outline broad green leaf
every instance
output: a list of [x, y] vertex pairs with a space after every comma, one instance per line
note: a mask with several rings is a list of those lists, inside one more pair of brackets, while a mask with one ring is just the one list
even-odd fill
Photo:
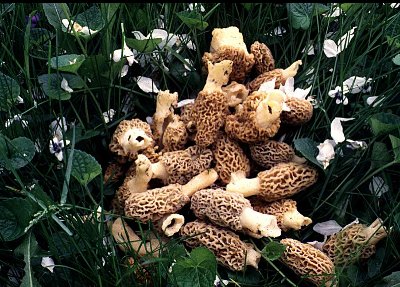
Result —
[[85, 60], [85, 55], [69, 54], [67, 55], [63, 55], [56, 57], [51, 58], [50, 62], [51, 68], [61, 71], [73, 73], [76, 73], [82, 64]]
[[293, 29], [301, 29], [306, 30], [310, 27], [314, 5], [313, 3], [287, 3], [287, 7], [289, 19]]
[[90, 56], [84, 61], [79, 70], [79, 75], [84, 76], [85, 76], [89, 79], [90, 79], [92, 85], [97, 84], [94, 82], [98, 82], [98, 86], [99, 86], [104, 83], [99, 82], [101, 81], [101, 77], [99, 76], [104, 76], [107, 80], [108, 78], [110, 73], [109, 58], [108, 60], [102, 55], [92, 55], [94, 56]]
[[30, 45], [37, 46], [42, 45], [53, 37], [53, 33], [52, 33], [46, 29], [42, 28], [31, 28], [30, 35]]
[[68, 5], [65, 3], [43, 3], [43, 9], [47, 18], [49, 22], [56, 30], [60, 30], [60, 29], [65, 26], [62, 24], [62, 20], [70, 18], [70, 11]]
[[15, 3], [3, 3], [1, 4], [0, 5], [0, 12], [1, 16], [5, 14], [6, 13], [13, 11], [15, 8]]
[[282, 255], [286, 249], [286, 246], [280, 243], [275, 241], [271, 241], [264, 247], [261, 253], [264, 257], [272, 261], [279, 259]]
[[208, 27], [208, 23], [207, 22], [202, 20], [203, 17], [199, 12], [195, 11], [182, 11], [176, 13], [180, 20], [185, 24], [191, 29], [197, 29], [202, 31], [206, 29]]
[[323, 168], [323, 166], [316, 159], [317, 154], [318, 156], [318, 150], [317, 145], [312, 139], [308, 138], [301, 138], [293, 141], [294, 143], [295, 149], [299, 151], [305, 158], [320, 167]]
[[[76, 31], [78, 35], [85, 39], [89, 39], [96, 34], [103, 28], [105, 24], [100, 10], [94, 3], [90, 8], [83, 12], [75, 16], [71, 17], [70, 21], [71, 19], [75, 23], [79, 24], [82, 28], [87, 27], [88, 31], [81, 30], [83, 31]], [[68, 28], [63, 25], [61, 29], [65, 32], [71, 33], [71, 28], [72, 30], [71, 24]]]
[[159, 44], [163, 41], [162, 40], [161, 38], [157, 38], [141, 40], [130, 38], [125, 38], [127, 46], [134, 49], [139, 52], [141, 53], [145, 53], [152, 52], [157, 46]]
[[395, 130], [399, 130], [400, 126], [400, 116], [394, 115], [396, 114], [384, 113], [380, 113], [373, 115], [370, 119], [370, 124], [373, 132], [375, 136], [391, 133]]
[[392, 158], [385, 144], [381, 142], [375, 142], [372, 148], [371, 161], [371, 169], [378, 169], [378, 168], [383, 166], [388, 163], [391, 162]]
[[314, 15], [319, 15], [327, 12], [331, 9], [328, 8], [330, 7], [321, 3], [314, 3]]
[[351, 10], [354, 12], [359, 9], [363, 7], [364, 6], [360, 3], [342, 3], [341, 2], [340, 7], [344, 12], [349, 12]]
[[19, 238], [24, 234], [24, 230], [28, 225], [33, 213], [33, 207], [28, 200], [20, 198], [11, 198], [4, 200], [0, 201], [0, 239], [7, 241], [11, 241]]
[[39, 252], [39, 247], [35, 237], [30, 231], [21, 244], [15, 251], [18, 254], [22, 254], [24, 257], [25, 266], [24, 269], [25, 273], [21, 283], [20, 287], [37, 287], [41, 286], [35, 277], [33, 272], [32, 263], [32, 258]]
[[35, 147], [33, 142], [29, 139], [25, 137], [20, 137], [10, 140], [6, 137], [0, 134], [0, 164], [9, 170], [14, 169], [18, 169], [23, 167], [29, 163], [33, 158], [35, 154]]
[[400, 54], [397, 54], [392, 60], [395, 65], [399, 65], [400, 67]]
[[58, 100], [69, 100], [71, 97], [71, 93], [68, 92], [61, 88], [61, 84], [63, 77], [67, 80], [69, 87], [73, 89], [79, 89], [84, 87], [84, 83], [81, 77], [71, 74], [62, 73], [59, 75], [55, 73], [50, 74], [46, 74], [38, 76], [39, 83], [40, 83], [45, 94], [50, 98]]
[[189, 258], [178, 259], [176, 263], [172, 268], [172, 276], [175, 278], [177, 287], [208, 287], [213, 286], [213, 283], [216, 277], [217, 262], [215, 257], [211, 251], [204, 247], [199, 247], [191, 251]]
[[400, 285], [400, 271], [395, 271], [389, 275], [384, 277], [381, 281], [376, 284], [375, 287], [399, 287]]
[[383, 247], [379, 247], [376, 252], [373, 256], [368, 259], [368, 276], [371, 278], [379, 274], [380, 274], [381, 268], [385, 255], [385, 250]]
[[16, 101], [18, 96], [20, 95], [20, 87], [17, 81], [16, 81], [12, 78], [0, 72], [0, 111], [9, 111]]
[[101, 174], [102, 170], [100, 165], [93, 156], [82, 151], [74, 149], [74, 153], [72, 167], [71, 175], [79, 181], [82, 185], [86, 185], [92, 180], [100, 174]]
[[121, 3], [100, 3], [101, 7], [101, 9], [103, 12], [103, 14], [105, 17], [106, 22], [110, 25], [110, 24], [114, 19], [114, 17], [116, 13], [120, 7]]
[[400, 138], [398, 138], [392, 135], [389, 135], [389, 136], [392, 146], [394, 154], [394, 159], [395, 161], [400, 163]]

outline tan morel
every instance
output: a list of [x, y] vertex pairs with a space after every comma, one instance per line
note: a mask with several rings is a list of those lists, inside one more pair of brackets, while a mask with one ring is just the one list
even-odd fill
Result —
[[184, 149], [188, 141], [189, 137], [186, 127], [185, 123], [180, 120], [180, 115], [173, 115], [171, 122], [169, 122], [164, 131], [162, 138], [162, 152], [166, 152], [180, 150]]
[[290, 145], [286, 143], [273, 140], [264, 140], [264, 141], [256, 143], [249, 145], [251, 157], [257, 164], [263, 167], [268, 169], [280, 163], [288, 162], [292, 161], [292, 160], [295, 155], [294, 149]]
[[286, 246], [286, 250], [281, 257], [280, 260], [297, 274], [317, 286], [335, 286], [335, 266], [329, 257], [321, 251], [309, 244], [303, 243], [297, 240], [288, 238], [282, 240], [279, 242]]
[[324, 252], [333, 260], [336, 265], [352, 264], [360, 260], [366, 259], [375, 253], [375, 247], [377, 243], [388, 235], [382, 223], [381, 219], [377, 218], [372, 224], [368, 226], [358, 223], [354, 223], [346, 227], [337, 233], [329, 237], [322, 247]]
[[254, 56], [255, 62], [254, 67], [258, 75], [271, 71], [275, 69], [275, 62], [271, 52], [267, 45], [263, 43], [256, 41], [250, 47], [251, 54], [255, 55]]
[[255, 250], [253, 246], [240, 240], [239, 236], [233, 232], [224, 228], [215, 226], [211, 224], [208, 224], [202, 221], [197, 220], [193, 222], [187, 223], [181, 228], [180, 233], [184, 238], [185, 243], [190, 247], [194, 248], [200, 246], [204, 246], [214, 253], [218, 262], [230, 269], [234, 271], [243, 271], [247, 265], [258, 269], [258, 264], [262, 255]]
[[284, 103], [289, 107], [290, 111], [283, 111], [281, 115], [281, 120], [283, 123], [296, 126], [304, 124], [311, 120], [313, 113], [313, 106], [309, 101], [305, 99], [301, 99], [293, 97], [289, 97]]
[[285, 232], [289, 230], [300, 230], [304, 226], [306, 226], [312, 223], [312, 219], [308, 217], [303, 216], [297, 209], [297, 202], [291, 199], [282, 199], [269, 203], [264, 202], [264, 201], [251, 198], [250, 201], [252, 206], [254, 210], [261, 213], [268, 214], [276, 216], [278, 225], [281, 230]]
[[259, 172], [257, 177], [249, 179], [246, 178], [243, 172], [236, 172], [231, 175], [231, 182], [226, 186], [226, 190], [230, 192], [240, 193], [247, 197], [254, 195], [256, 195], [268, 202], [276, 201], [276, 200], [290, 197], [307, 188], [314, 184], [318, 178], [318, 173], [316, 169], [304, 164], [291, 162], [287, 163], [280, 163], [268, 170]]
[[218, 176], [217, 172], [213, 169], [209, 169], [204, 171], [191, 179], [186, 185], [175, 184], [171, 184], [164, 187], [152, 189], [145, 192], [131, 194], [125, 203], [125, 215], [136, 219], [144, 223], [150, 220], [154, 222], [162, 218], [166, 215], [178, 212], [184, 205], [190, 202], [190, 197], [197, 191], [207, 187], [214, 183], [217, 180]]
[[281, 235], [281, 231], [278, 226], [276, 217], [272, 215], [264, 214], [255, 211], [251, 206], [250, 201], [245, 198], [240, 194], [227, 192], [221, 189], [204, 189], [195, 193], [191, 199], [191, 209], [197, 218], [202, 219], [208, 219], [213, 223], [220, 226], [229, 228], [235, 231], [241, 231], [248, 234], [253, 237], [258, 238], [270, 236], [271, 237], [277, 237]]
[[184, 216], [180, 214], [175, 213], [173, 214], [166, 215], [159, 220], [155, 222], [155, 227], [159, 232], [164, 234], [169, 237], [170, 237], [178, 232], [181, 228], [185, 222], [185, 220]]
[[229, 85], [222, 87], [222, 90], [226, 93], [227, 97], [228, 105], [230, 107], [235, 107], [240, 104], [246, 99], [249, 94], [249, 92], [245, 85], [237, 83], [236, 81], [232, 81]]

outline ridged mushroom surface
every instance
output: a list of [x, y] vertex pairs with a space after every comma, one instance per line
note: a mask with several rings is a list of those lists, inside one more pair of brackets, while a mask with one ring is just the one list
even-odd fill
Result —
[[249, 145], [251, 157], [258, 165], [267, 169], [271, 168], [279, 163], [290, 162], [293, 158], [295, 154], [294, 149], [290, 145], [286, 143], [273, 140], [266, 140], [261, 142]]

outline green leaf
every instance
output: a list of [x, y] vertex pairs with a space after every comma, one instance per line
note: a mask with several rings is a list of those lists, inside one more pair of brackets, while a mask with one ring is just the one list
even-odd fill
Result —
[[359, 3], [342, 3], [341, 2], [340, 7], [344, 12], [349, 12], [351, 10], [353, 12], [354, 12], [359, 9], [363, 7], [363, 5]]
[[23, 235], [25, 229], [28, 225], [33, 213], [33, 207], [28, 200], [20, 198], [11, 198], [4, 200], [0, 201], [0, 239], [7, 241], [11, 241], [17, 239]]
[[286, 249], [286, 246], [280, 243], [275, 241], [271, 241], [263, 248], [262, 252], [261, 252], [264, 257], [272, 261], [279, 259], [282, 255]]
[[30, 45], [37, 46], [42, 45], [53, 37], [53, 33], [52, 33], [46, 29], [42, 28], [31, 28], [30, 35]]
[[92, 55], [94, 56], [90, 56], [84, 61], [79, 70], [79, 74], [83, 77], [84, 76], [88, 77], [90, 80], [92, 85], [95, 85], [98, 81], [97, 86], [103, 85], [101, 76], [103, 76], [107, 79], [108, 79], [110, 72], [109, 60], [108, 60], [102, 55]]
[[291, 24], [294, 29], [301, 29], [306, 30], [310, 27], [314, 5], [314, 3], [287, 3], [287, 8], [288, 12], [289, 20]]
[[[98, 5], [92, 5], [91, 7], [82, 13], [79, 14], [69, 19], [77, 23], [82, 27], [86, 27], [91, 30], [89, 34], [87, 34], [81, 31], [77, 31], [77, 34], [81, 37], [85, 39], [89, 39], [96, 34], [104, 27], [105, 23], [100, 10], [97, 6]], [[68, 28], [63, 25], [61, 29], [65, 32], [71, 33], [71, 28], [72, 30], [71, 24]]]
[[400, 54], [397, 54], [392, 60], [395, 65], [399, 65], [400, 67]]
[[79, 68], [85, 60], [85, 55], [69, 54], [67, 55], [63, 55], [56, 57], [51, 58], [50, 63], [51, 68], [61, 71], [73, 73], [77, 72]]
[[213, 286], [213, 283], [216, 277], [217, 262], [215, 257], [211, 251], [204, 247], [199, 247], [191, 251], [189, 258], [178, 259], [176, 263], [172, 268], [172, 276], [175, 278], [177, 287], [206, 287]]
[[21, 245], [16, 248], [15, 252], [18, 254], [23, 254], [24, 258], [25, 265], [24, 269], [25, 273], [21, 283], [20, 287], [36, 287], [41, 286], [37, 280], [34, 276], [32, 266], [32, 258], [38, 253], [39, 249], [36, 239], [30, 231], [27, 236], [21, 244]]
[[371, 161], [371, 169], [377, 169], [381, 167], [390, 162], [391, 162], [392, 158], [385, 144], [381, 142], [375, 142], [372, 148]]
[[12, 78], [0, 72], [0, 111], [9, 111], [11, 107], [12, 107], [17, 100], [17, 98], [20, 94], [20, 87], [17, 81], [16, 81]]
[[208, 23], [202, 20], [202, 16], [199, 12], [195, 11], [183, 11], [175, 13], [177, 14], [177, 15], [183, 23], [187, 25], [190, 29], [197, 29], [202, 31], [206, 29], [208, 27]]
[[57, 30], [62, 29], [64, 26], [61, 20], [70, 18], [70, 11], [68, 5], [65, 3], [43, 3], [43, 9], [48, 20], [51, 25]]
[[389, 135], [389, 136], [392, 146], [394, 154], [394, 159], [395, 161], [400, 163], [400, 138], [398, 138], [392, 135]]
[[101, 7], [103, 11], [103, 16], [104, 14], [107, 23], [111, 23], [111, 22], [115, 16], [116, 13], [120, 7], [121, 3], [100, 3]]
[[152, 52], [157, 46], [159, 44], [162, 42], [162, 39], [160, 38], [147, 39], [141, 40], [130, 38], [125, 38], [127, 46], [134, 49], [139, 52], [141, 53], [145, 53]]
[[61, 88], [61, 84], [63, 77], [67, 80], [69, 87], [73, 89], [78, 89], [83, 88], [84, 84], [82, 78], [76, 75], [63, 73], [59, 75], [55, 73], [50, 74], [46, 74], [38, 76], [38, 80], [41, 85], [44, 92], [48, 97], [53, 99], [60, 100], [69, 100], [71, 97], [71, 93], [68, 92]]
[[400, 116], [388, 113], [380, 113], [373, 115], [370, 119], [370, 123], [372, 130], [375, 136], [382, 135], [390, 133], [395, 130], [399, 130], [400, 124]]
[[321, 3], [314, 3], [314, 15], [318, 15], [328, 12], [330, 10], [328, 6]]
[[316, 159], [317, 154], [318, 156], [318, 150], [317, 145], [312, 139], [308, 138], [301, 138], [293, 141], [294, 143], [295, 149], [299, 151], [305, 158], [320, 167], [323, 168], [323, 166]]
[[3, 3], [1, 4], [0, 5], [0, 13], [2, 17], [5, 13], [7, 13], [13, 11], [15, 8], [15, 3]]
[[377, 284], [376, 283], [375, 287], [399, 287], [400, 285], [400, 271], [396, 271], [385, 277]]
[[393, 45], [398, 48], [400, 48], [400, 41], [398, 35], [399, 37], [400, 25], [400, 14], [397, 14], [394, 18], [389, 21], [389, 25], [388, 23], [386, 30], [385, 28], [386, 36], [387, 40], [389, 45]]
[[74, 153], [72, 167], [71, 175], [79, 181], [82, 185], [86, 185], [97, 176], [103, 172], [100, 165], [93, 156], [82, 151], [74, 149]]
[[381, 268], [385, 255], [385, 249], [381, 247], [379, 248], [378, 248], [376, 252], [372, 257], [368, 259], [368, 276], [371, 278], [379, 274], [380, 274]]
[[10, 140], [6, 137], [0, 134], [0, 164], [9, 170], [22, 168], [30, 162], [33, 158], [35, 154], [35, 147], [33, 142], [29, 139], [25, 137], [20, 137]]

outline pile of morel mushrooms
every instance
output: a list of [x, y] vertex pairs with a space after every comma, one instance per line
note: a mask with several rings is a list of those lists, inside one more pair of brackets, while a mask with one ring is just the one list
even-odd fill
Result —
[[[298, 230], [312, 223], [310, 218], [302, 215], [297, 209], [295, 200], [289, 198], [307, 189], [317, 181], [318, 171], [295, 153], [290, 144], [274, 139], [281, 126], [299, 126], [309, 121], [313, 114], [313, 106], [308, 100], [291, 97], [279, 89], [288, 78], [295, 76], [302, 62], [298, 60], [286, 69], [276, 68], [271, 52], [265, 44], [258, 42], [252, 44], [249, 53], [238, 28], [233, 27], [213, 29], [210, 51], [203, 54], [202, 62], [208, 80], [194, 101], [178, 107], [178, 93], [167, 90], [158, 92], [155, 112], [150, 123], [137, 119], [121, 121], [114, 133], [109, 147], [117, 159], [106, 169], [105, 178], [107, 182], [124, 181], [116, 192], [113, 204], [114, 212], [143, 223], [152, 223], [156, 233], [143, 241], [121, 217], [114, 221], [111, 230], [122, 251], [133, 250], [140, 256], [151, 253], [154, 257], [160, 254], [160, 233], [166, 239], [179, 235], [188, 247], [204, 246], [214, 253], [219, 263], [234, 271], [241, 271], [250, 266], [257, 268], [261, 257], [260, 251], [246, 239], [246, 235], [255, 238], [270, 237], [275, 238], [283, 236], [289, 230]], [[351, 261], [355, 258], [366, 259], [374, 253], [376, 243], [388, 235], [378, 218], [370, 227], [354, 223], [328, 238], [320, 250], [309, 244], [290, 238], [279, 240], [287, 247], [280, 260], [296, 273], [318, 286], [331, 286], [335, 284], [335, 266]], [[186, 205], [192, 211], [189, 221], [180, 212]]]

